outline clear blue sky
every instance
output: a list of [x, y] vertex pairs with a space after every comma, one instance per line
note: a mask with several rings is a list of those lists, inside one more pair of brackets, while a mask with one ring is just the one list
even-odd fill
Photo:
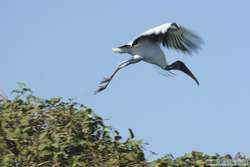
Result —
[[[157, 0], [151, 1], [117, 0], [101, 1], [97, 0], [87, 1], [78, 0], [70, 1], [57, 0], [53, 1], [48, 0], [38, 1], [26, 0], [20, 1], [0, 1], [0, 87], [9, 95], [11, 90], [16, 88], [17, 82], [26, 82], [33, 90], [36, 95], [44, 97], [62, 96], [66, 99], [70, 97], [77, 97], [77, 101], [91, 107], [101, 116], [107, 119], [106, 123], [121, 131], [123, 136], [127, 136], [127, 128], [133, 128], [137, 139], [142, 139], [150, 144], [147, 148], [156, 152], [161, 156], [166, 153], [180, 155], [193, 150], [197, 150], [212, 154], [217, 152], [221, 154], [228, 153], [234, 154], [240, 150], [250, 156], [250, 136], [249, 132], [250, 122], [250, 66], [249, 43], [250, 31], [249, 11], [250, 2], [246, 0], [232, 1], [221, 0], [201, 1], [196, 0], [184, 1], [175, 1]], [[183, 61], [193, 70], [201, 84], [198, 88], [193, 81], [184, 74], [176, 72], [177, 76], [172, 78], [167, 78], [161, 75], [149, 64], [141, 63], [128, 67], [120, 72], [113, 81], [107, 90], [97, 95], [92, 95], [100, 80], [111, 73], [119, 62], [128, 59], [129, 55], [115, 55], [110, 48], [124, 44], [148, 28], [164, 23], [174, 21], [196, 31], [206, 41], [203, 50], [193, 56], [189, 56], [164, 49], [169, 62], [179, 59]]]

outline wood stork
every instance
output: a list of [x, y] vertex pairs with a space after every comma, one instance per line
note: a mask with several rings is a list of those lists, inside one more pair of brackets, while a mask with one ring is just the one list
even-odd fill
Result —
[[131, 58], [128, 60], [120, 63], [111, 76], [105, 78], [101, 81], [99, 86], [95, 93], [101, 92], [102, 90], [106, 89], [110, 82], [118, 71], [127, 66], [131, 64], [137, 63], [141, 61], [144, 61], [148, 63], [154, 64], [167, 71], [174, 70], [179, 70], [190, 76], [199, 86], [199, 82], [191, 71], [183, 62], [178, 60], [171, 64], [167, 63], [164, 53], [161, 47], [161, 45], [168, 48], [175, 49], [182, 52], [190, 54], [195, 51], [201, 48], [202, 40], [199, 36], [194, 33], [186, 28], [174, 22], [170, 23], [167, 23], [150, 29], [144, 32], [133, 41], [125, 45], [111, 49], [115, 53], [127, 53], [131, 55]]

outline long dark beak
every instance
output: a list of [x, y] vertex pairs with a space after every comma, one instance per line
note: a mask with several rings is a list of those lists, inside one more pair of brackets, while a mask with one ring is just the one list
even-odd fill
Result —
[[179, 70], [183, 72], [193, 79], [197, 84], [198, 85], [199, 85], [199, 81], [197, 79], [191, 71], [183, 62], [178, 60], [179, 61], [174, 62], [173, 64], [169, 65], [164, 69], [169, 70]]

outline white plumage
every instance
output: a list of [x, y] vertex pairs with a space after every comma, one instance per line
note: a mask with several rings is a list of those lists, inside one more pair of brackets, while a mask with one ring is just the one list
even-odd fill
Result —
[[96, 92], [97, 93], [105, 89], [109, 84], [112, 79], [119, 70], [131, 64], [137, 63], [141, 61], [144, 61], [148, 63], [154, 64], [158, 66], [167, 71], [174, 70], [179, 70], [185, 73], [191, 77], [199, 86], [199, 83], [195, 76], [192, 73], [183, 62], [179, 61], [179, 60], [169, 65], [168, 65], [163, 51], [161, 45], [165, 47], [177, 50], [185, 53], [192, 54], [193, 51], [199, 50], [202, 43], [201, 38], [197, 35], [189, 30], [175, 23], [168, 23], [150, 29], [144, 32], [136, 38], [136, 39], [125, 45], [112, 49], [114, 53], [127, 53], [131, 55], [131, 59], [123, 62], [119, 65], [110, 77], [104, 78]]

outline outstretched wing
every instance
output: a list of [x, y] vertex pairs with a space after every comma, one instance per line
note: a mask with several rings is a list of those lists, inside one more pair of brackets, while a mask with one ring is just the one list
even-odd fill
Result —
[[161, 43], [165, 47], [174, 49], [187, 53], [191, 54], [192, 52], [197, 50], [200, 49], [200, 48], [203, 43], [202, 39], [196, 34], [184, 27], [176, 24], [177, 23], [167, 23], [154, 28], [148, 30], [143, 33], [133, 41], [132, 45], [135, 45], [146, 40], [154, 42]]

